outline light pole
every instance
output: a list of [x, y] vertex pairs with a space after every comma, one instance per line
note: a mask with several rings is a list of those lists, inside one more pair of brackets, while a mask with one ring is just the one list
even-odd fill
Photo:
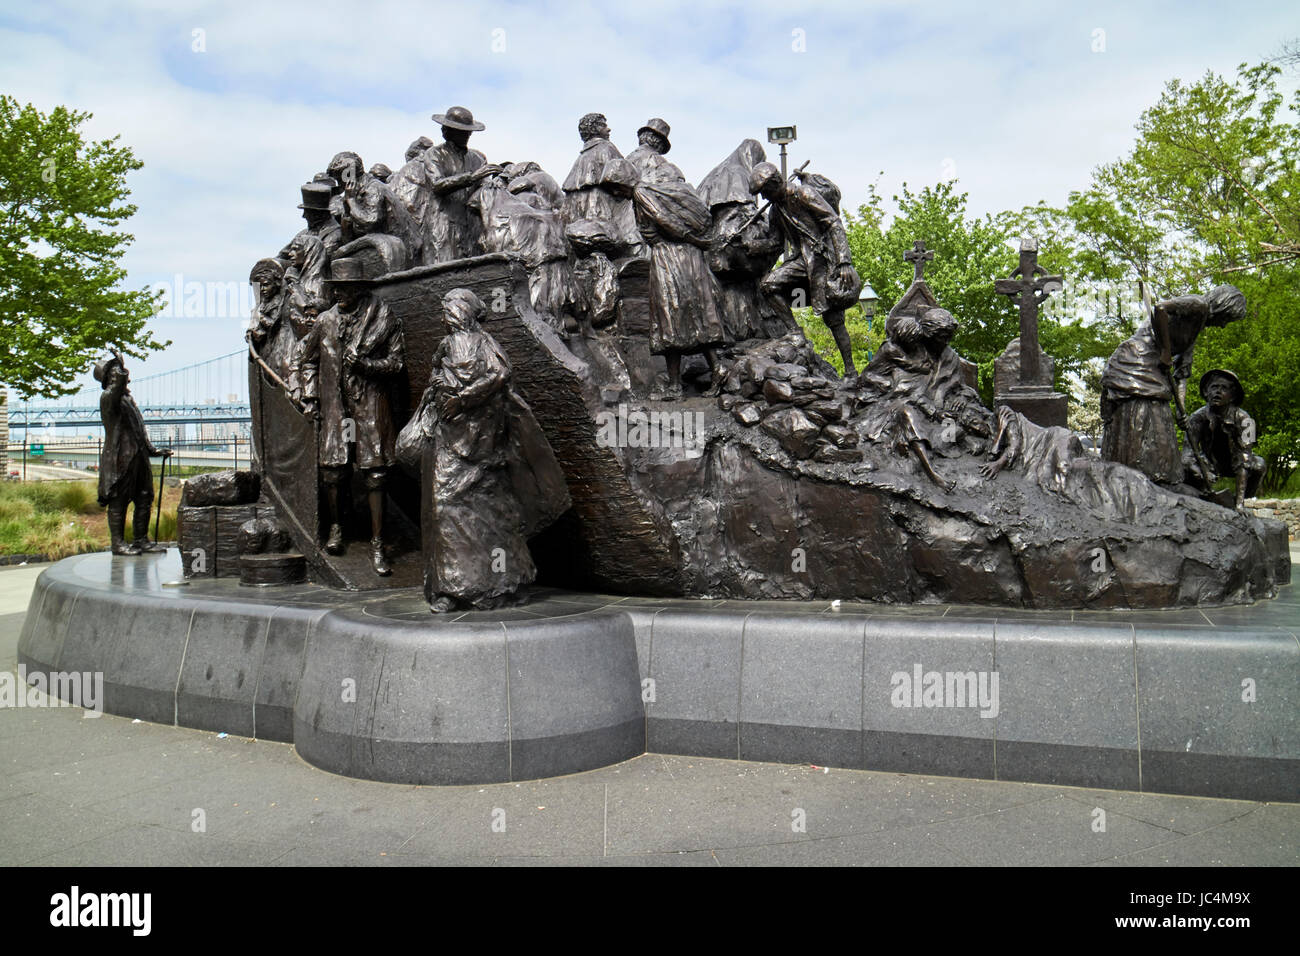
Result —
[[767, 130], [769, 143], [780, 144], [780, 155], [781, 171], [783, 180], [788, 179], [787, 166], [787, 144], [797, 139], [797, 127], [793, 126], [785, 127], [774, 127]]

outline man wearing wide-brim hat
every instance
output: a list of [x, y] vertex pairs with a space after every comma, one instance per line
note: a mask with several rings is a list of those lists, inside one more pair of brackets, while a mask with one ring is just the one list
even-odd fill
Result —
[[467, 148], [471, 132], [485, 130], [484, 124], [476, 121], [468, 108], [455, 106], [431, 117], [442, 126], [443, 141], [423, 153], [425, 183], [401, 182], [396, 190], [411, 213], [421, 219], [424, 239], [423, 263], [431, 264], [482, 254], [480, 221], [466, 206], [478, 183], [485, 177], [499, 171], [499, 166], [488, 164], [483, 153]]
[[1184, 481], [1206, 495], [1213, 490], [1205, 484], [1191, 448], [1193, 441], [1212, 471], [1211, 478], [1234, 476], [1236, 480], [1236, 507], [1244, 512], [1244, 499], [1254, 495], [1266, 471], [1266, 463], [1262, 457], [1253, 453], [1256, 436], [1256, 423], [1240, 406], [1244, 398], [1244, 389], [1235, 373], [1227, 369], [1211, 369], [1202, 376], [1199, 383], [1200, 392], [1206, 404], [1188, 416], [1186, 432], [1188, 438], [1183, 453]]
[[320, 316], [300, 342], [295, 361], [302, 386], [294, 396], [319, 416], [318, 463], [326, 493], [329, 527], [325, 550], [332, 554], [344, 553], [340, 503], [351, 466], [362, 473], [367, 491], [371, 522], [371, 559], [374, 572], [383, 577], [391, 573], [383, 548], [385, 489], [388, 470], [395, 462], [396, 425], [394, 419], [395, 393], [404, 375], [404, 339], [401, 325], [383, 302], [371, 294], [372, 279], [365, 275], [360, 259], [340, 258], [331, 263], [331, 278], [325, 281], [335, 304]]
[[[105, 434], [99, 463], [98, 498], [100, 506], [106, 506], [112, 553], [116, 555], [134, 555], [162, 550], [148, 540], [148, 527], [154, 496], [150, 457], [171, 457], [170, 449], [158, 449], [149, 440], [141, 414], [128, 389], [129, 375], [120, 354], [113, 352], [111, 356], [94, 364], [93, 375], [101, 385], [100, 411]], [[128, 503], [134, 506], [133, 520], [134, 542], [128, 546], [125, 540], [125, 516]]]

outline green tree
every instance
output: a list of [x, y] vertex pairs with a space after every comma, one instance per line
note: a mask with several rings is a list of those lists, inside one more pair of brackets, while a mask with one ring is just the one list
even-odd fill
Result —
[[1300, 459], [1300, 400], [1295, 396], [1300, 364], [1300, 122], [1300, 91], [1293, 93], [1288, 113], [1276, 65], [1242, 66], [1233, 82], [1210, 72], [1195, 83], [1168, 82], [1159, 101], [1139, 117], [1135, 145], [1127, 156], [1098, 168], [1089, 189], [1071, 194], [1065, 208], [1037, 214], [1059, 216], [1082, 274], [1115, 290], [1115, 303], [1124, 328], [1146, 316], [1136, 303], [1136, 281], [1149, 280], [1156, 297], [1201, 291], [1229, 281], [1241, 288], [1248, 302], [1248, 319], [1225, 329], [1206, 329], [1199, 340], [1189, 406], [1200, 405], [1194, 380], [1209, 367], [1230, 367], [1239, 374], [1247, 391], [1246, 407], [1259, 423], [1259, 451], [1269, 463], [1268, 491], [1282, 487]]
[[914, 194], [904, 182], [901, 195], [891, 197], [898, 210], [885, 227], [885, 204], [873, 185], [869, 187], [867, 202], [860, 206], [857, 216], [846, 215], [848, 237], [857, 271], [879, 295], [878, 314], [884, 317], [911, 285], [913, 268], [903, 257], [918, 239], [934, 252], [934, 259], [926, 265], [925, 279], [941, 305], [956, 316], [960, 325], [952, 346], [963, 356], [979, 365], [981, 390], [987, 400], [992, 396], [992, 361], [1018, 333], [1018, 317], [1005, 298], [993, 292], [993, 279], [1006, 276], [1016, 263], [1016, 252], [990, 219], [967, 219], [966, 211], [967, 193], [957, 193], [952, 182], [941, 182]]
[[154, 293], [119, 289], [126, 272], [117, 263], [134, 236], [118, 229], [137, 209], [127, 203], [126, 173], [142, 167], [129, 148], [116, 145], [118, 139], [85, 143], [79, 128], [91, 115], [57, 106], [48, 116], [7, 96], [0, 96], [0, 341], [0, 382], [25, 396], [54, 396], [74, 391], [67, 384], [110, 346], [138, 356], [168, 344], [156, 342], [145, 326], [158, 305]]
[[[1072, 273], [1074, 246], [1058, 238], [1057, 232], [1069, 226], [1059, 213], [1041, 204], [1017, 215], [970, 217], [966, 213], [967, 194], [957, 192], [953, 182], [942, 182], [913, 193], [904, 183], [901, 194], [892, 197], [898, 210], [886, 227], [885, 203], [872, 185], [856, 216], [847, 216], [849, 240], [857, 270], [879, 295], [878, 314], [885, 315], [912, 283], [912, 268], [902, 257], [918, 238], [936, 253], [924, 276], [941, 305], [956, 316], [960, 324], [953, 348], [980, 367], [980, 393], [990, 404], [993, 396], [993, 362], [1019, 333], [1019, 313], [1007, 297], [994, 292], [994, 280], [1007, 276], [1018, 263], [1018, 238], [1029, 233], [1040, 239], [1040, 261], [1048, 271]], [[1120, 340], [1113, 328], [1064, 310], [1059, 296], [1048, 299], [1039, 322], [1041, 346], [1056, 359], [1056, 386], [1069, 393], [1068, 377], [1079, 374], [1089, 361], [1108, 354]]]

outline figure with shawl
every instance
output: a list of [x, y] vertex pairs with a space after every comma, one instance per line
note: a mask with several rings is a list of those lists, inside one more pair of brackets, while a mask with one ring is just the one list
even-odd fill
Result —
[[782, 253], [783, 237], [778, 224], [774, 224], [771, 209], [756, 219], [757, 203], [749, 187], [753, 167], [765, 160], [765, 151], [757, 140], [747, 139], [701, 181], [697, 191], [710, 209], [713, 221], [708, 258], [709, 267], [717, 278], [721, 291], [720, 305], [729, 340], [735, 343], [753, 338], [766, 338], [792, 331], [795, 325], [789, 307], [781, 298], [759, 293], [759, 282], [772, 268]]
[[655, 117], [638, 131], [641, 145], [627, 158], [637, 169], [641, 179], [633, 192], [638, 226], [650, 250], [649, 300], [651, 320], [650, 351], [666, 356], [668, 381], [660, 396], [670, 400], [681, 396], [681, 359], [684, 354], [703, 352], [716, 380], [719, 374], [715, 348], [728, 340], [718, 303], [722, 295], [705, 259], [712, 222], [708, 208], [677, 167], [664, 157], [670, 148], [668, 123]]
[[1222, 327], [1245, 316], [1245, 299], [1235, 286], [1221, 284], [1204, 296], [1188, 295], [1155, 303], [1150, 317], [1111, 356], [1103, 373], [1100, 409], [1103, 426], [1101, 458], [1133, 467], [1158, 483], [1172, 485], [1182, 482], [1183, 469], [1170, 402], [1177, 388], [1177, 407], [1185, 408], [1186, 382], [1192, 367], [1196, 339], [1206, 326]]
[[993, 419], [975, 391], [966, 383], [961, 359], [949, 344], [958, 327], [955, 319], [946, 309], [930, 307], [920, 317], [905, 315], [893, 319], [887, 339], [856, 382], [863, 393], [859, 413], [853, 417], [862, 436], [869, 441], [888, 444], [895, 452], [910, 454], [934, 483], [950, 491], [956, 483], [941, 476], [934, 468], [930, 454], [945, 448], [961, 454], [963, 438], [970, 434], [982, 449], [981, 439], [991, 438]]
[[464, 288], [450, 291], [442, 300], [447, 331], [433, 357], [430, 380], [419, 407], [398, 440], [404, 464], [419, 456], [422, 478], [422, 539], [426, 561], [425, 594], [434, 614], [461, 608], [489, 608], [525, 601], [527, 588], [537, 573], [526, 542], [570, 507], [564, 475], [531, 410], [511, 387], [512, 366], [502, 349], [480, 324], [487, 307], [474, 292]]
[[477, 192], [469, 199], [469, 207], [480, 214], [485, 252], [506, 252], [517, 256], [523, 264], [528, 278], [530, 303], [535, 311], [557, 331], [564, 330], [564, 317], [571, 303], [569, 253], [565, 239], [564, 224], [558, 208], [558, 185], [534, 163], [509, 165], [496, 174], [485, 177]]

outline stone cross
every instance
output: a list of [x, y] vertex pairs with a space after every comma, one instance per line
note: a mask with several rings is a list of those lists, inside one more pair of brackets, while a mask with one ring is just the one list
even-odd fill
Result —
[[1037, 385], [1040, 371], [1038, 335], [1038, 307], [1046, 297], [1062, 288], [1064, 279], [1058, 275], [1048, 275], [1037, 263], [1038, 244], [1035, 238], [1022, 238], [1019, 264], [1009, 278], [995, 280], [995, 292], [1008, 295], [1019, 308], [1020, 318], [1020, 384], [1024, 386]]
[[904, 259], [914, 265], [914, 281], [921, 281], [926, 263], [934, 258], [934, 250], [926, 250], [924, 242], [920, 240], [915, 240], [913, 249], [904, 253]]

